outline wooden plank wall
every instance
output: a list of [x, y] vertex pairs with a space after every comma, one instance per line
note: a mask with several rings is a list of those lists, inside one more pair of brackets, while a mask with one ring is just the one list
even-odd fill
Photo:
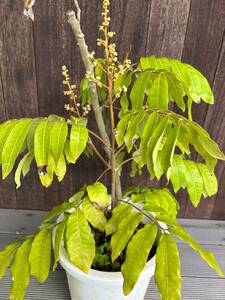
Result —
[[[112, 16], [112, 29], [119, 33], [116, 38], [120, 57], [123, 58], [131, 45], [131, 58], [135, 63], [140, 56], [154, 54], [160, 56], [164, 55], [174, 58], [178, 58], [199, 68], [207, 77], [214, 90], [216, 98], [216, 105], [209, 107], [203, 104], [194, 107], [193, 119], [206, 128], [225, 152], [225, 143], [225, 88], [225, 0], [112, 0], [111, 12]], [[78, 82], [83, 73], [83, 67], [71, 33], [65, 19], [65, 12], [72, 7], [72, 0], [53, 0], [37, 1], [35, 8], [35, 23], [30, 22], [22, 14], [22, 0], [1, 0], [0, 7], [0, 122], [10, 118], [26, 116], [44, 116], [50, 113], [64, 114], [64, 104], [66, 100], [62, 92], [61, 66], [65, 64], [69, 67], [74, 80]], [[0, 182], [0, 207], [38, 209], [47, 209], [70, 196], [85, 181], [91, 182], [102, 172], [102, 166], [98, 161], [92, 162], [81, 159], [76, 169], [71, 168], [62, 184], [56, 182], [46, 190], [37, 183], [37, 176], [34, 167], [30, 176], [23, 181], [23, 185], [19, 190], [15, 189], [12, 175], [4, 182]], [[194, 210], [183, 192], [179, 194], [181, 205], [181, 216], [214, 219], [225, 219], [225, 163], [219, 163], [216, 171], [218, 175], [220, 186], [219, 194], [214, 198], [203, 200], [198, 210]], [[81, 0], [82, 16], [82, 27], [86, 35], [90, 50], [100, 51], [96, 48], [97, 30], [101, 14], [101, 0]], [[146, 175], [131, 181], [128, 176], [129, 169], [125, 169], [123, 180], [124, 188], [132, 183], [146, 184], [150, 181]]]

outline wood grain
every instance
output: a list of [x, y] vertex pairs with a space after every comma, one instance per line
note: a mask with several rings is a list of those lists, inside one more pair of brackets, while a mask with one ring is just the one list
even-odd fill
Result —
[[[225, 95], [224, 85], [225, 79], [225, 44], [224, 40], [225, 22], [225, 0], [164, 0], [160, 1], [154, 0], [112, 0], [111, 10], [112, 18], [111, 30], [118, 32], [115, 39], [118, 45], [119, 56], [122, 61], [130, 47], [132, 61], [137, 63], [140, 56], [152, 54], [182, 59], [200, 69], [206, 76], [213, 87], [215, 93], [216, 105], [208, 107], [202, 103], [194, 108], [193, 118], [206, 128], [225, 152], [224, 134], [225, 130], [225, 112], [223, 103]], [[73, 81], [78, 85], [80, 79], [84, 74], [84, 70], [76, 43], [65, 18], [65, 14], [68, 9], [73, 8], [73, 1], [59, 1], [49, 0], [36, 2], [35, 8], [35, 22], [26, 19], [22, 13], [22, 1], [14, 1], [2, 0], [0, 6], [0, 121], [15, 117], [45, 115], [54, 113], [66, 115], [64, 109], [64, 104], [69, 101], [63, 94], [61, 67], [64, 63], [68, 67]], [[61, 184], [55, 180], [51, 187], [43, 190], [38, 180], [34, 165], [31, 172], [23, 181], [22, 187], [16, 192], [12, 175], [4, 182], [0, 181], [0, 207], [12, 207], [36, 209], [47, 209], [59, 202], [68, 198], [85, 182], [92, 183], [105, 168], [100, 161], [83, 158], [78, 161], [76, 168], [70, 166], [65, 179]], [[203, 200], [198, 209], [193, 209], [186, 196], [186, 191], [177, 193], [181, 204], [181, 216], [201, 218], [225, 218], [225, 197], [223, 191], [225, 187], [225, 170], [224, 163], [219, 163], [217, 169], [220, 185], [219, 193], [216, 198]], [[80, 0], [82, 12], [82, 28], [86, 36], [90, 51], [95, 50], [98, 57], [103, 53], [96, 45], [96, 40], [99, 35], [98, 28], [101, 17], [101, 1], [97, 0], [90, 1]], [[123, 184], [124, 188], [131, 184], [152, 184], [146, 172], [135, 180], [129, 178], [129, 166], [124, 168]], [[104, 183], [108, 183], [110, 178], [109, 174], [104, 177]], [[91, 117], [91, 127], [96, 131]]]

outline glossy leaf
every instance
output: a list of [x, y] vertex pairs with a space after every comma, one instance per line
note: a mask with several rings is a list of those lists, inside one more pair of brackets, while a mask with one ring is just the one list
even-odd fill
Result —
[[132, 210], [132, 206], [128, 204], [124, 203], [123, 203], [113, 209], [113, 213], [112, 217], [108, 220], [105, 226], [106, 235], [109, 235], [115, 233], [120, 222], [128, 216]]
[[71, 155], [72, 163], [75, 163], [76, 161], [83, 152], [86, 146], [88, 139], [88, 131], [86, 127], [82, 125], [73, 125], [71, 129], [70, 138], [70, 151]]
[[15, 177], [14, 177], [16, 185], [17, 190], [21, 185], [21, 175], [22, 173], [24, 177], [28, 172], [29, 172], [31, 163], [34, 157], [34, 154], [29, 152], [28, 152], [19, 163], [15, 173]]
[[202, 177], [204, 188], [204, 195], [207, 196], [212, 196], [216, 194], [218, 189], [218, 186], [217, 179], [214, 173], [209, 172], [209, 170], [207, 166], [201, 163], [198, 163], [197, 166], [199, 170]]
[[10, 265], [11, 262], [14, 257], [15, 254], [17, 250], [21, 245], [23, 241], [20, 240], [13, 243], [7, 245], [4, 249], [0, 251], [0, 279], [2, 279], [5, 274], [5, 273], [7, 269]]
[[57, 165], [60, 158], [62, 154], [67, 137], [68, 132], [68, 128], [67, 123], [63, 120], [59, 121], [56, 121], [53, 125], [52, 127], [50, 140], [51, 142], [51, 152], [55, 161], [56, 165]]
[[155, 241], [158, 229], [156, 225], [147, 224], [135, 234], [129, 243], [127, 248], [125, 261], [122, 266], [121, 269], [124, 280], [123, 287], [124, 295], [128, 295], [132, 290], [136, 283], [147, 261], [149, 253]]
[[142, 220], [143, 219], [143, 215], [141, 213], [131, 212], [127, 217], [120, 222], [115, 233], [113, 235], [111, 239], [112, 254], [111, 255], [112, 262], [114, 262], [122, 252], [126, 246], [128, 242], [134, 233], [135, 230]]
[[63, 153], [61, 153], [61, 155], [59, 159], [55, 169], [55, 173], [58, 178], [59, 182], [61, 182], [65, 176], [66, 175], [67, 167], [65, 157]]
[[48, 164], [49, 153], [50, 147], [50, 136], [51, 132], [49, 120], [45, 119], [41, 121], [37, 127], [34, 138], [34, 149], [35, 159], [38, 167], [41, 167], [49, 165]]
[[39, 282], [40, 283], [42, 283], [47, 279], [49, 272], [51, 260], [51, 242], [52, 237], [51, 230], [48, 230], [44, 229], [39, 231], [39, 232], [35, 237], [33, 241], [29, 257], [30, 269], [30, 274], [36, 278]]
[[205, 260], [206, 263], [217, 272], [219, 276], [223, 276], [223, 273], [219, 266], [213, 253], [205, 250], [193, 239], [187, 231], [180, 226], [175, 226], [177, 227], [171, 228], [168, 230], [175, 235], [180, 239], [188, 243], [191, 248], [192, 248], [199, 253], [203, 260]]
[[179, 252], [176, 243], [172, 237], [166, 233], [161, 235], [157, 249], [156, 256], [155, 282], [162, 297], [162, 300], [181, 300], [181, 282], [180, 263]]
[[10, 300], [23, 300], [24, 298], [27, 287], [29, 285], [30, 279], [30, 273], [29, 256], [33, 239], [34, 238], [30, 238], [23, 242], [23, 243], [17, 251], [15, 258], [11, 267], [10, 270], [13, 279], [12, 281], [12, 285], [10, 291]]
[[154, 80], [150, 88], [150, 90], [148, 94], [148, 107], [151, 109], [155, 109], [168, 110], [168, 101], [169, 97], [168, 92], [168, 85], [167, 80], [165, 74], [161, 73], [162, 74], [157, 75]]
[[11, 131], [6, 141], [2, 151], [2, 176], [4, 180], [9, 174], [12, 170], [14, 165], [17, 158], [20, 153], [27, 136], [30, 127], [32, 122], [32, 119], [22, 119], [18, 121], [17, 122]]
[[96, 228], [100, 230], [100, 231], [104, 231], [105, 226], [106, 222], [106, 218], [103, 212], [100, 210], [94, 207], [90, 200], [87, 198], [85, 198], [82, 202], [82, 210], [86, 218], [91, 225]]
[[97, 203], [99, 205], [104, 208], [108, 206], [109, 204], [110, 199], [106, 188], [102, 183], [98, 182], [95, 183], [91, 185], [87, 186], [87, 190], [89, 198], [90, 198], [91, 202]]
[[88, 272], [91, 267], [93, 260], [95, 256], [95, 241], [89, 225], [84, 215], [81, 210], [76, 210], [69, 216], [66, 231], [67, 251], [71, 262], [84, 272]]
[[184, 160], [185, 168], [185, 174], [187, 189], [191, 201], [194, 207], [197, 207], [200, 201], [202, 193], [203, 193], [203, 181], [201, 175], [197, 166], [193, 161], [188, 161]]
[[10, 120], [5, 122], [0, 125], [0, 162], [2, 162], [2, 151], [6, 141], [12, 129], [15, 125], [17, 121], [15, 120]]

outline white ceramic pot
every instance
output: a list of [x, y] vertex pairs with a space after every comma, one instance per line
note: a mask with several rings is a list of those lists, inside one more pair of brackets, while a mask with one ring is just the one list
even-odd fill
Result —
[[121, 272], [106, 272], [98, 271], [91, 269], [88, 274], [84, 273], [70, 262], [65, 249], [61, 246], [60, 255], [60, 263], [65, 270], [67, 275], [71, 297], [72, 300], [143, 300], [151, 278], [153, 276], [155, 269], [155, 257], [152, 258], [145, 266], [133, 290], [128, 296], [124, 296], [122, 288], [123, 286], [123, 278]]

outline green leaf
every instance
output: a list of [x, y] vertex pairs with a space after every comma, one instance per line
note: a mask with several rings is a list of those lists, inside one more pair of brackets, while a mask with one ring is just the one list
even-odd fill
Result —
[[87, 198], [85, 198], [82, 202], [82, 210], [86, 218], [91, 225], [96, 228], [100, 230], [100, 231], [104, 231], [105, 226], [106, 222], [106, 218], [103, 212], [100, 210], [94, 207], [90, 200]]
[[181, 300], [181, 282], [180, 263], [179, 252], [176, 243], [172, 237], [166, 233], [161, 235], [157, 249], [156, 256], [155, 282], [162, 297], [162, 300]]
[[105, 226], [105, 229], [106, 235], [110, 235], [116, 232], [118, 226], [121, 221], [129, 215], [132, 210], [132, 206], [128, 204], [124, 203], [123, 203], [113, 209], [113, 213], [112, 217], [108, 220]]
[[203, 181], [200, 173], [196, 163], [192, 161], [188, 160], [184, 160], [185, 168], [185, 174], [187, 189], [190, 199], [194, 207], [197, 207], [200, 201], [202, 193], [203, 193]]
[[30, 152], [34, 152], [34, 140], [35, 132], [37, 128], [37, 127], [41, 121], [42, 120], [38, 118], [34, 118], [28, 133], [27, 136], [27, 147], [29, 151]]
[[120, 255], [126, 246], [132, 236], [133, 235], [135, 230], [143, 219], [143, 215], [141, 213], [131, 212], [127, 217], [120, 222], [115, 233], [113, 235], [111, 239], [112, 254], [111, 255], [112, 262], [114, 262]]
[[23, 241], [19, 240], [15, 242], [7, 245], [4, 249], [0, 251], [0, 280], [2, 279], [5, 274], [5, 273], [11, 262], [17, 250], [21, 245]]
[[160, 149], [162, 140], [165, 132], [168, 125], [168, 120], [167, 118], [163, 118], [157, 126], [148, 142], [147, 147], [147, 167], [150, 173], [152, 178], [153, 178], [155, 173], [154, 171], [154, 167], [158, 153], [159, 149]]
[[17, 121], [15, 120], [10, 120], [5, 122], [0, 125], [0, 164], [2, 161], [2, 151], [6, 141], [12, 129], [15, 125]]
[[14, 177], [16, 185], [17, 190], [21, 185], [21, 172], [23, 175], [24, 176], [29, 172], [31, 163], [34, 157], [34, 154], [29, 152], [28, 152], [19, 163], [15, 173], [15, 177]]
[[204, 188], [204, 192], [205, 196], [212, 196], [216, 194], [218, 189], [218, 186], [217, 179], [214, 173], [213, 172], [211, 173], [206, 165], [201, 163], [198, 163], [197, 166], [201, 174], [203, 182]]
[[61, 121], [56, 121], [53, 125], [51, 132], [50, 140], [51, 146], [51, 152], [54, 158], [56, 165], [57, 165], [60, 158], [63, 152], [63, 151], [67, 137], [68, 132], [68, 128], [67, 123], [63, 120]]
[[178, 120], [178, 123], [171, 129], [166, 137], [165, 145], [162, 152], [161, 160], [161, 164], [162, 170], [164, 174], [167, 174], [167, 178], [169, 181], [171, 168], [173, 161], [174, 153], [177, 141], [180, 131], [180, 126], [181, 124]]
[[60, 249], [62, 242], [62, 241], [67, 224], [68, 219], [69, 215], [66, 214], [62, 221], [60, 222], [56, 228], [55, 235], [54, 253], [55, 260], [53, 268], [54, 272], [56, 268], [59, 260]]
[[61, 155], [59, 159], [55, 169], [55, 173], [58, 178], [59, 182], [61, 182], [65, 176], [66, 175], [67, 167], [65, 157], [63, 153], [61, 153]]
[[176, 76], [172, 73], [168, 73], [170, 72], [166, 73], [166, 77], [168, 85], [169, 93], [169, 98], [174, 101], [175, 101], [178, 107], [184, 112], [185, 110], [185, 106], [184, 99], [183, 99], [185, 94], [184, 89], [184, 87], [181, 81], [178, 80]]
[[49, 155], [50, 147], [50, 143], [51, 127], [50, 122], [46, 119], [45, 119], [41, 121], [37, 127], [34, 138], [34, 149], [35, 159], [38, 167], [41, 167], [49, 165], [48, 164]]
[[170, 179], [172, 183], [175, 193], [177, 193], [177, 192], [181, 187], [184, 188], [186, 187], [186, 169], [181, 155], [175, 155], [173, 161], [170, 174]]
[[30, 238], [23, 242], [23, 243], [17, 251], [15, 258], [11, 267], [10, 270], [12, 277], [12, 285], [10, 291], [10, 300], [23, 300], [24, 298], [27, 287], [29, 285], [30, 279], [30, 273], [29, 256], [33, 239], [34, 238]]
[[75, 163], [76, 161], [83, 152], [86, 146], [88, 139], [88, 131], [86, 127], [82, 125], [73, 125], [71, 129], [70, 138], [70, 150], [72, 163]]
[[155, 77], [155, 78], [151, 86], [150, 90], [148, 94], [148, 105], [150, 109], [155, 109], [168, 110], [168, 102], [169, 98], [168, 91], [168, 85], [167, 80], [165, 74], [161, 73]]
[[89, 225], [82, 211], [78, 209], [71, 214], [68, 219], [66, 231], [67, 250], [69, 257], [70, 261], [80, 269], [85, 272], [88, 272], [91, 267], [93, 261], [95, 256], [95, 241]]
[[191, 248], [192, 248], [199, 253], [203, 260], [213, 269], [217, 272], [219, 276], [223, 276], [223, 273], [219, 266], [213, 253], [205, 250], [192, 238], [188, 232], [184, 230], [181, 226], [177, 226], [168, 230], [175, 235], [180, 239], [188, 243]]
[[39, 231], [39, 232], [35, 237], [33, 241], [29, 257], [30, 269], [30, 274], [36, 278], [40, 282], [38, 283], [42, 283], [47, 279], [49, 272], [51, 260], [51, 241], [52, 235], [51, 230], [48, 230], [44, 229]]
[[87, 190], [89, 198], [90, 198], [91, 202], [97, 203], [99, 205], [104, 208], [108, 206], [110, 201], [110, 199], [106, 188], [102, 183], [98, 182], [95, 183], [91, 185], [87, 186]]
[[124, 142], [124, 135], [128, 126], [129, 123], [133, 114], [131, 113], [126, 113], [128, 114], [124, 114], [119, 122], [118, 122], [116, 130], [116, 140], [119, 147], [121, 147]]
[[2, 151], [2, 176], [4, 180], [8, 175], [9, 175], [12, 170], [14, 165], [17, 158], [20, 153], [26, 138], [30, 127], [32, 122], [32, 119], [22, 119], [18, 121], [17, 122], [12, 130], [11, 130], [9, 135], [6, 141]]
[[134, 115], [129, 124], [125, 135], [124, 137], [124, 141], [127, 147], [128, 153], [132, 150], [134, 142], [134, 140], [137, 134], [137, 129], [139, 124], [144, 120], [146, 115], [145, 111], [142, 111], [141, 113]]
[[47, 167], [46, 168], [46, 172], [42, 173], [42, 171], [40, 167], [38, 171], [39, 177], [41, 182], [44, 187], [49, 187], [52, 183], [54, 177], [54, 173], [56, 168], [54, 159], [52, 155], [50, 154], [49, 154]]
[[157, 230], [157, 226], [150, 224], [146, 225], [135, 234], [129, 243], [127, 249], [126, 254], [126, 258], [121, 268], [122, 274], [124, 278], [123, 289], [124, 295], [128, 295], [132, 290], [136, 283], [146, 263], [151, 249], [155, 241], [158, 229]]
[[133, 87], [130, 94], [130, 97], [132, 105], [132, 109], [135, 110], [141, 110], [143, 106], [144, 98], [145, 94], [149, 88], [149, 86], [152, 80], [152, 72], [150, 71], [146, 71], [142, 73], [141, 73], [136, 80], [133, 85]]

